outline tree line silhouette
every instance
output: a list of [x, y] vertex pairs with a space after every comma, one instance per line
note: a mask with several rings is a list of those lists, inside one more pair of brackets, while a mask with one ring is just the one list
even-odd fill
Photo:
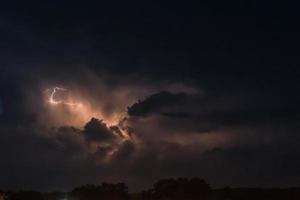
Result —
[[252, 188], [233, 188], [227, 187], [219, 189], [212, 189], [203, 179], [197, 178], [188, 179], [186, 178], [179, 178], [177, 179], [164, 179], [156, 182], [151, 189], [139, 193], [131, 194], [128, 191], [128, 187], [123, 183], [103, 183], [100, 185], [86, 185], [74, 188], [71, 192], [64, 193], [64, 192], [43, 193], [36, 191], [0, 191], [0, 200], [267, 200], [300, 200], [300, 188], [274, 189]]

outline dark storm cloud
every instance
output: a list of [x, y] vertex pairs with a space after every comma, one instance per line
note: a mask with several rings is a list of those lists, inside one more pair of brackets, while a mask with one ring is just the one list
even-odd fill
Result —
[[131, 159], [132, 155], [135, 151], [136, 150], [135, 148], [135, 144], [130, 141], [125, 141], [127, 142], [124, 142], [118, 151], [114, 156], [113, 159], [116, 161], [113, 161], [118, 163], [118, 162], [122, 163], [120, 162], [127, 163], [125, 162], [129, 159]]
[[113, 138], [114, 136], [111, 129], [104, 123], [97, 119], [93, 118], [84, 126], [84, 130], [83, 132], [86, 139], [86, 140], [91, 142], [94, 141], [103, 141], [108, 140]]
[[[217, 2], [180, 3], [172, 2], [146, 3], [141, 1], [131, 5], [127, 2], [119, 4], [107, 2], [75, 2], [49, 1], [37, 2], [27, 1], [17, 3], [8, 1], [0, 5], [0, 101], [2, 105], [0, 120], [0, 169], [0, 187], [9, 188], [59, 189], [106, 180], [126, 181], [136, 190], [164, 177], [201, 176], [217, 186], [231, 185], [238, 186], [282, 186], [297, 185], [300, 151], [297, 146], [299, 127], [299, 72], [299, 31], [295, 25], [299, 20], [297, 7], [287, 2]], [[67, 112], [48, 119], [41, 93], [44, 89], [57, 85], [66, 86], [90, 103], [95, 110], [101, 110], [106, 117], [128, 110], [128, 115], [120, 124], [135, 140], [118, 144], [124, 137], [119, 127], [110, 127], [102, 121], [88, 119], [84, 130], [67, 126], [50, 129], [55, 119], [60, 126], [66, 123], [59, 116], [69, 116]]]
[[[25, 126], [12, 127], [1, 124], [1, 133], [0, 137], [1, 143], [0, 148], [1, 152], [0, 155], [8, 159], [1, 159], [0, 173], [3, 178], [0, 184], [1, 188], [28, 189], [37, 189], [48, 190], [49, 188], [58, 190], [65, 189], [84, 183], [98, 183], [104, 180], [111, 180], [113, 171], [109, 171], [109, 167], [115, 164], [100, 164], [109, 156], [112, 151], [116, 151], [116, 154], [112, 156], [116, 163], [122, 160], [126, 161], [134, 150], [133, 144], [129, 142], [121, 144], [120, 148], [112, 141], [104, 147], [99, 144], [96, 151], [91, 148], [90, 143], [92, 141], [99, 142], [109, 137], [102, 138], [103, 130], [97, 129], [97, 133], [93, 132], [94, 138], [86, 138], [87, 130], [83, 130], [73, 127], [61, 127], [49, 129], [38, 128], [29, 125]], [[107, 126], [95, 118], [93, 123], [100, 123], [95, 126]], [[105, 174], [98, 173], [100, 169]], [[113, 132], [105, 133], [113, 135]], [[98, 133], [100, 137], [96, 136]], [[31, 179], [37, 177], [33, 180]]]
[[[204, 151], [201, 150], [202, 143], [195, 142], [195, 147], [192, 143], [183, 145], [172, 140], [173, 134], [168, 137], [167, 142], [163, 142], [163, 134], [158, 134], [152, 131], [152, 137], [158, 136], [160, 138], [153, 142], [144, 136], [144, 145], [143, 149], [140, 153], [139, 157], [135, 158], [134, 172], [132, 172], [132, 176], [141, 179], [145, 179], [154, 180], [160, 177], [188, 176], [189, 177], [197, 176], [204, 177], [216, 186], [222, 186], [227, 185], [251, 187], [257, 186], [257, 180], [260, 180], [261, 185], [267, 187], [277, 187], [283, 184], [287, 187], [290, 186], [297, 186], [297, 179], [292, 175], [299, 174], [296, 169], [299, 164], [297, 157], [299, 149], [297, 144], [289, 139], [292, 138], [296, 140], [300, 139], [297, 133], [300, 127], [294, 123], [287, 124], [283, 123], [275, 125], [257, 125], [256, 128], [247, 127], [237, 128], [234, 129], [236, 136], [229, 140], [229, 144], [225, 145], [217, 142], [218, 138], [224, 138], [228, 137], [228, 132], [216, 136], [213, 141], [213, 145], [204, 147]], [[180, 133], [186, 136], [181, 138], [189, 138], [186, 133]], [[289, 183], [281, 180], [285, 180], [290, 179]], [[197, 136], [191, 140], [198, 140]], [[205, 137], [199, 138], [208, 141]], [[275, 153], [281, 148], [281, 152]], [[287, 168], [291, 171], [283, 171]], [[152, 130], [156, 131], [150, 126]], [[141, 129], [139, 133], [142, 134]]]
[[205, 124], [210, 123], [215, 126], [231, 126], [255, 124], [266, 121], [291, 120], [295, 120], [299, 118], [300, 109], [299, 106], [290, 102], [278, 101], [279, 97], [275, 95], [271, 97], [267, 96], [258, 96], [251, 94], [235, 94], [231, 96], [221, 94], [217, 95], [191, 95], [182, 93], [180, 94], [174, 94], [167, 92], [162, 92], [160, 93], [154, 94], [134, 104], [128, 108], [128, 115], [135, 117], [146, 117], [150, 115], [161, 115], [166, 117], [187, 120], [197, 120], [201, 123]]
[[128, 114], [134, 116], [145, 116], [157, 111], [164, 109], [169, 106], [177, 105], [184, 101], [184, 100], [186, 96], [184, 93], [178, 94], [173, 94], [169, 92], [159, 92], [148, 97], [144, 100], [141, 102], [136, 103], [132, 105], [132, 106], [128, 108]]
[[[213, 185], [231, 185], [256, 186], [258, 179], [263, 186], [278, 186], [283, 184], [282, 179], [291, 181], [286, 186], [297, 186], [297, 181], [293, 178], [286, 178], [294, 174], [298, 174], [295, 167], [288, 168], [292, 171], [285, 171], [281, 176], [280, 171], [288, 167], [284, 164], [285, 156], [290, 156], [287, 160], [294, 166], [299, 166], [298, 162], [292, 159], [300, 153], [295, 142], [289, 139], [297, 140], [299, 128], [297, 124], [299, 117], [299, 106], [284, 99], [276, 93], [257, 95], [257, 91], [249, 91], [248, 95], [242, 92], [229, 93], [192, 95], [184, 94], [184, 101], [178, 101], [175, 94], [168, 94], [173, 97], [156, 102], [153, 98], [162, 96], [154, 94], [128, 108], [129, 114], [128, 123], [134, 133], [142, 139], [144, 148], [141, 152], [142, 156], [135, 161], [138, 168], [135, 172], [136, 176], [147, 174], [155, 168], [159, 169], [154, 175], [158, 177], [187, 176], [200, 176], [212, 181]], [[142, 164], [144, 158], [152, 162], [151, 167]], [[275, 152], [282, 148], [282, 155]], [[277, 167], [272, 169], [272, 165], [276, 162]], [[145, 150], [150, 148], [152, 151]]]
[[[261, 186], [267, 187], [271, 185], [275, 186], [286, 185], [283, 187], [297, 186], [297, 181], [295, 177], [299, 174], [295, 169], [300, 166], [298, 160], [294, 160], [298, 153], [299, 149], [295, 144], [286, 141], [282, 142], [277, 141], [272, 144], [264, 145], [260, 146], [260, 145], [244, 147], [237, 147], [225, 149], [216, 149], [205, 153], [202, 158], [202, 162], [209, 167], [213, 162], [217, 162], [219, 166], [215, 166], [214, 172], [217, 174], [227, 174], [223, 177], [232, 185], [237, 185], [238, 182], [246, 186], [256, 185], [257, 179], [261, 179]], [[285, 147], [279, 152], [275, 153], [277, 148], [282, 148], [283, 145]], [[290, 181], [287, 186], [284, 180], [288, 180], [290, 176]], [[221, 179], [219, 184], [225, 184]], [[277, 179], [280, 175], [281, 179]], [[211, 174], [208, 176], [215, 176]], [[249, 173], [250, 170], [251, 176]]]
[[[80, 169], [84, 164], [79, 161], [83, 155], [82, 145], [80, 145], [80, 139], [79, 142], [77, 136], [73, 131], [59, 130], [57, 133], [58, 139], [53, 138], [51, 139], [38, 136], [35, 130], [30, 127], [9, 128], [1, 126], [1, 142], [2, 140], [1, 149], [1, 157], [6, 157], [7, 159], [1, 161], [1, 173], [8, 175], [4, 177], [2, 174], [1, 188], [35, 188], [46, 189], [47, 186], [45, 180], [55, 188], [56, 186], [61, 187], [69, 181], [64, 176], [72, 171], [74, 173], [80, 171]], [[61, 179], [59, 182], [55, 183], [57, 179]], [[32, 181], [32, 177], [36, 177], [36, 179]], [[76, 144], [77, 148], [73, 148]], [[69, 167], [69, 171], [65, 169]], [[75, 182], [76, 177], [74, 177]]]

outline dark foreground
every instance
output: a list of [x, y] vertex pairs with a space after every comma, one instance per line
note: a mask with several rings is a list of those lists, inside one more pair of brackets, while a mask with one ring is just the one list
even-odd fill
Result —
[[191, 179], [180, 178], [178, 179], [166, 179], [156, 182], [151, 189], [139, 193], [133, 194], [128, 194], [128, 187], [123, 183], [112, 184], [110, 183], [103, 183], [100, 185], [87, 185], [75, 188], [71, 192], [65, 193], [61, 192], [47, 193], [42, 193], [35, 191], [4, 191], [0, 192], [0, 200], [300, 200], [300, 188], [288, 188], [284, 189], [274, 188], [269, 189], [263, 188], [232, 188], [228, 187], [220, 189], [211, 189], [209, 185], [202, 179], [195, 178]]

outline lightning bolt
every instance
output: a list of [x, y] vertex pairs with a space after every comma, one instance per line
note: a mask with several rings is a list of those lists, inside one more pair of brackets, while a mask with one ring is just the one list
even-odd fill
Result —
[[49, 103], [55, 105], [62, 104], [72, 106], [82, 106], [82, 104], [80, 103], [67, 102], [62, 100], [55, 100], [55, 95], [57, 92], [58, 91], [67, 91], [67, 89], [66, 88], [58, 87], [54, 87], [53, 89], [52, 87], [51, 93], [48, 100]]

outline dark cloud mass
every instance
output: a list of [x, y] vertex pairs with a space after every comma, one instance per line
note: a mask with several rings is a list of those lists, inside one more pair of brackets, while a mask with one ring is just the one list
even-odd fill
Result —
[[84, 137], [89, 141], [101, 141], [111, 139], [114, 135], [112, 134], [112, 130], [109, 129], [106, 125], [106, 124], [101, 121], [97, 120], [99, 119], [92, 118], [84, 127]]
[[[181, 2], [137, 2], [133, 3], [85, 2], [54, 1], [41, 2], [23, 1], [1, 3], [0, 10], [0, 175], [0, 189], [21, 189], [64, 190], [80, 185], [98, 183], [105, 181], [126, 182], [133, 191], [144, 189], [158, 179], [174, 177], [203, 177], [214, 187], [230, 185], [242, 187], [255, 186], [278, 187], [299, 186], [300, 126], [299, 63], [299, 31], [297, 25], [300, 18], [295, 2], [248, 1]], [[55, 102], [49, 101], [54, 87], [65, 88], [55, 95]]]
[[128, 108], [128, 114], [134, 116], [145, 116], [154, 112], [159, 111], [157, 110], [167, 109], [167, 107], [178, 104], [180, 104], [180, 102], [184, 101], [185, 97], [185, 93], [177, 94], [171, 94], [173, 93], [163, 91], [152, 95], [148, 97], [142, 102], [135, 103], [135, 104]]

